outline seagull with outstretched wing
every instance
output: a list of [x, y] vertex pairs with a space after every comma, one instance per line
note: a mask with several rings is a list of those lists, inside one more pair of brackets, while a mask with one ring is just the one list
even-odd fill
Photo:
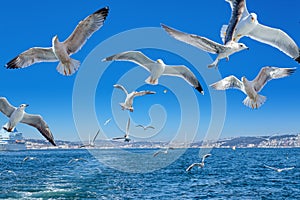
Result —
[[193, 72], [185, 66], [184, 65], [178, 66], [173, 66], [167, 65], [160, 59], [159, 58], [156, 62], [152, 60], [139, 51], [129, 51], [121, 53], [106, 58], [101, 61], [127, 61], [132, 62], [142, 67], [148, 71], [150, 72], [150, 76], [144, 81], [149, 84], [156, 85], [158, 84], [158, 80], [162, 75], [179, 77], [183, 79], [192, 86], [198, 91], [202, 94], [204, 94], [202, 87]]
[[221, 59], [225, 58], [229, 61], [229, 56], [237, 52], [241, 51], [245, 49], [249, 49], [245, 44], [239, 43], [236, 42], [232, 40], [228, 40], [224, 45], [213, 41], [207, 38], [193, 34], [190, 34], [179, 31], [172, 28], [163, 24], [161, 24], [162, 28], [171, 36], [176, 39], [180, 41], [188, 44], [210, 53], [218, 55], [214, 62], [207, 67], [211, 68], [213, 67], [217, 68], [218, 64]]
[[230, 3], [232, 11], [231, 19], [229, 25], [223, 25], [221, 32], [221, 37], [225, 43], [227, 39], [228, 28], [232, 30], [232, 41], [238, 42], [242, 37], [246, 36], [263, 43], [267, 44], [276, 48], [283, 52], [287, 55], [292, 58], [300, 64], [300, 49], [292, 38], [286, 33], [280, 29], [274, 28], [260, 24], [257, 19], [257, 14], [253, 13], [249, 13], [246, 6], [246, 0], [225, 0]]
[[241, 79], [241, 81], [234, 76], [232, 75], [225, 78], [215, 83], [210, 85], [212, 87], [217, 90], [222, 90], [231, 89], [229, 88], [237, 89], [241, 91], [247, 95], [243, 102], [244, 104], [245, 105], [251, 108], [258, 108], [263, 105], [266, 100], [266, 97], [258, 94], [263, 88], [267, 82], [273, 79], [277, 79], [289, 76], [295, 72], [296, 68], [284, 68], [272, 67], [268, 66], [262, 68], [257, 76], [254, 80], [250, 81], [244, 76]]
[[93, 139], [89, 144], [80, 146], [80, 148], [89, 147], [95, 147], [95, 141], [100, 132], [100, 128], [95, 135]]
[[116, 137], [112, 139], [115, 140], [123, 140], [124, 138], [124, 142], [128, 142], [132, 139], [129, 138], [129, 133], [130, 123], [130, 119], [129, 117], [127, 122], [125, 135], [121, 137]]
[[20, 54], [6, 64], [5, 67], [9, 69], [15, 69], [24, 68], [32, 65], [36, 63], [45, 62], [54, 62], [59, 61], [59, 64], [56, 69], [60, 73], [67, 76], [74, 74], [78, 69], [80, 65], [80, 62], [69, 57], [73, 54], [79, 51], [81, 48], [91, 36], [91, 35], [102, 27], [106, 18], [108, 14], [109, 8], [105, 7], [97, 11], [90, 15], [79, 23], [73, 32], [64, 42], [60, 42], [57, 36], [54, 36], [52, 40], [52, 47], [47, 48], [35, 47], [29, 49]]
[[6, 131], [10, 132], [14, 131], [14, 130], [16, 126], [19, 122], [27, 124], [34, 127], [39, 130], [39, 131], [52, 145], [56, 146], [53, 136], [47, 124], [40, 115], [37, 115], [29, 114], [25, 112], [25, 108], [29, 106], [26, 104], [22, 104], [17, 108], [13, 106], [9, 103], [5, 97], [1, 97], [0, 100], [0, 111], [9, 118], [9, 120], [3, 127]]
[[119, 84], [115, 84], [114, 87], [115, 88], [120, 89], [126, 94], [126, 98], [124, 103], [120, 103], [122, 110], [130, 110], [128, 111], [133, 112], [134, 110], [133, 105], [133, 101], [135, 97], [147, 95], [151, 94], [155, 94], [157, 92], [151, 91], [142, 91], [136, 92], [138, 91], [134, 91], [130, 93], [126, 92], [128, 91], [123, 86]]
[[264, 167], [274, 170], [278, 172], [286, 171], [294, 169], [295, 167], [282, 168], [278, 168], [266, 165], [264, 165]]
[[140, 124], [135, 127], [140, 127], [144, 129], [144, 130], [151, 129], [155, 129], [155, 127], [148, 125], [150, 126], [144, 126]]
[[194, 163], [189, 166], [186, 170], [187, 172], [192, 171], [190, 170], [196, 166], [201, 167], [199, 168], [203, 168], [204, 167], [204, 163], [205, 159], [211, 156], [211, 154], [205, 154], [202, 158], [202, 159], [201, 163]]

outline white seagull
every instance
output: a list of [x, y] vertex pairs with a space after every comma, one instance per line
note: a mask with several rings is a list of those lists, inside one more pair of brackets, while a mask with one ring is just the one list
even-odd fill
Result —
[[111, 123], [109, 122], [113, 119], [111, 118], [110, 118], [106, 120], [104, 124], [105, 127], [108, 123]]
[[128, 51], [122, 53], [111, 56], [104, 59], [101, 61], [129, 61], [134, 63], [137, 64], [145, 69], [150, 72], [150, 76], [144, 81], [148, 84], [157, 85], [158, 83], [158, 79], [163, 75], [172, 76], [176, 76], [182, 78], [197, 90], [201, 93], [204, 94], [202, 87], [193, 72], [183, 65], [179, 66], [175, 66], [167, 65], [160, 59], [159, 58], [156, 62], [152, 60], [139, 51]]
[[163, 24], [161, 24], [161, 25], [167, 33], [176, 39], [183, 42], [196, 47], [207, 52], [218, 55], [214, 62], [207, 67], [211, 68], [213, 67], [217, 68], [219, 63], [220, 59], [226, 58], [228, 62], [230, 55], [243, 50], [245, 49], [249, 49], [246, 45], [242, 43], [238, 43], [232, 40], [227, 41], [224, 45], [218, 43], [211, 40], [207, 38], [192, 34], [185, 33], [174, 29]]
[[286, 171], [294, 169], [295, 167], [281, 168], [272, 167], [267, 165], [264, 165], [264, 167], [274, 170], [278, 172]]
[[74, 158], [72, 159], [67, 163], [70, 164], [74, 162], [82, 161], [87, 162], [87, 160], [83, 158]]
[[154, 129], [156, 128], [152, 126], [148, 126], [138, 125], [135, 127], [140, 127], [144, 129], [144, 130], [151, 129], [149, 128]]
[[14, 131], [14, 130], [16, 126], [19, 122], [27, 124], [34, 127], [39, 130], [39, 131], [52, 145], [56, 146], [53, 136], [47, 124], [40, 115], [27, 114], [24, 109], [29, 105], [25, 104], [21, 104], [18, 108], [14, 107], [9, 103], [5, 97], [1, 97], [0, 100], [0, 111], [9, 118], [9, 120], [3, 127], [6, 131], [10, 132]]
[[166, 147], [168, 148], [158, 150], [158, 151], [153, 154], [153, 157], [155, 157], [160, 154], [163, 153], [163, 154], [167, 154], [169, 149], [171, 150], [175, 149], [172, 147]]
[[124, 103], [120, 103], [120, 105], [123, 111], [125, 109], [131, 111], [129, 112], [133, 112], [134, 110], [133, 105], [132, 107], [133, 103], [133, 99], [138, 96], [142, 96], [150, 94], [154, 94], [157, 92], [151, 91], [139, 91], [141, 92], [134, 91], [130, 93], [128, 93], [126, 89], [121, 85], [119, 84], [115, 84], [114, 87], [115, 88], [121, 89], [126, 94], [126, 98]]
[[188, 173], [193, 167], [197, 166], [201, 168], [205, 167], [204, 166], [204, 163], [205, 159], [211, 156], [211, 154], [205, 154], [202, 158], [202, 159], [201, 163], [194, 163], [189, 166], [186, 170]]
[[95, 135], [93, 139], [89, 144], [80, 146], [80, 148], [89, 147], [95, 147], [95, 141], [100, 132], [100, 128]]
[[231, 18], [229, 25], [223, 25], [221, 32], [221, 36], [224, 42], [226, 42], [227, 33], [227, 29], [233, 30], [232, 39], [237, 43], [242, 37], [246, 36], [258, 41], [272, 46], [278, 49], [299, 63], [300, 63], [300, 50], [295, 42], [288, 34], [283, 31], [279, 29], [266, 26], [259, 23], [257, 19], [257, 15], [254, 13], [249, 13], [246, 6], [246, 0], [225, 0], [230, 3], [232, 9], [232, 13]]
[[129, 131], [130, 123], [130, 119], [129, 117], [127, 122], [125, 135], [121, 137], [117, 137], [113, 138], [113, 140], [117, 140], [124, 139], [124, 142], [128, 142], [132, 139], [129, 138]]
[[71, 55], [79, 51], [86, 42], [89, 37], [96, 31], [101, 28], [108, 14], [109, 8], [105, 7], [97, 11], [86, 18], [78, 24], [76, 28], [73, 32], [64, 42], [60, 42], [57, 36], [54, 36], [52, 40], [52, 47], [47, 48], [35, 47], [29, 49], [25, 51], [10, 61], [6, 64], [6, 68], [10, 69], [23, 68], [27, 67], [35, 63], [44, 62], [54, 62], [59, 61], [59, 64], [56, 69], [60, 73], [68, 76], [74, 74], [78, 70], [80, 63], [79, 61], [70, 58]]
[[25, 162], [31, 160], [37, 160], [37, 158], [35, 157], [26, 156], [23, 160], [23, 162]]
[[240, 90], [247, 95], [243, 102], [245, 105], [251, 108], [259, 108], [266, 101], [266, 97], [258, 94], [263, 88], [267, 82], [273, 79], [277, 79], [285, 77], [290, 75], [295, 72], [296, 68], [285, 68], [271, 67], [267, 66], [262, 68], [257, 76], [254, 80], [250, 81], [244, 76], [241, 79], [241, 81], [234, 76], [232, 75], [225, 78], [211, 85], [210, 86], [217, 90], [224, 90], [229, 89], [231, 88]]

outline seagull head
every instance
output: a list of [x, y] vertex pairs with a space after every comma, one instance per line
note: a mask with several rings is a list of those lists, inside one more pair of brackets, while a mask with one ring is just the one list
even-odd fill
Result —
[[58, 37], [56, 34], [52, 39], [52, 43], [56, 43], [59, 42]]
[[24, 109], [30, 105], [27, 104], [21, 104], [19, 107], [19, 108], [24, 110]]
[[246, 78], [244, 75], [241, 79], [243, 83], [248, 82], [247, 78]]
[[135, 109], [131, 106], [129, 109], [130, 112], [133, 112], [134, 110]]
[[248, 48], [245, 44], [241, 43], [238, 43], [238, 49], [242, 50], [247, 49], [245, 50], [249, 50], [249, 46]]
[[165, 65], [163, 64], [165, 64], [162, 59], [157, 59], [157, 63]]
[[250, 22], [253, 23], [257, 23], [257, 15], [255, 13], [251, 13], [249, 16]]

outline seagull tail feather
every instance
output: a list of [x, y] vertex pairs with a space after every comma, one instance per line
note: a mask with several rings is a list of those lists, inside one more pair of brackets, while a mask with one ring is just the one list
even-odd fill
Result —
[[68, 76], [73, 75], [78, 69], [80, 65], [80, 61], [78, 61], [74, 59], [70, 59], [69, 61], [65, 63], [61, 63], [61, 61], [58, 65], [57, 68], [56, 68], [59, 73], [63, 75]]
[[228, 25], [223, 25], [220, 32], [220, 36], [223, 42], [224, 44], [225, 42], [226, 33], [228, 26]]
[[256, 100], [251, 99], [248, 97], [245, 98], [243, 102], [244, 104], [245, 105], [253, 109], [256, 109], [260, 107], [265, 103], [266, 99], [266, 97], [261, 95], [258, 95], [256, 99]]
[[149, 76], [145, 81], [147, 84], [156, 85], [158, 84], [158, 79], [153, 80], [151, 76]]
[[300, 48], [299, 51], [299, 55], [296, 59], [295, 57], [295, 62], [296, 60], [299, 64], [300, 62]]
[[7, 122], [3, 127], [3, 129], [9, 132], [13, 132], [15, 128], [15, 127], [10, 128], [9, 126], [9, 122]]

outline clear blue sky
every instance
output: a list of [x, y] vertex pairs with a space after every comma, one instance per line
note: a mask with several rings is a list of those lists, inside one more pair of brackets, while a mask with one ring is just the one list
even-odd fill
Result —
[[[110, 6], [110, 13], [103, 27], [91, 37], [81, 51], [71, 57], [83, 62], [97, 45], [119, 33], [129, 30], [146, 27], [158, 27], [163, 23], [185, 32], [197, 34], [221, 42], [219, 32], [222, 25], [228, 23], [231, 11], [228, 3], [222, 0], [203, 1], [195, 0], [189, 0], [176, 2], [167, 0], [163, 1], [159, 0], [145, 1], [134, 0], [126, 1], [98, 1], [94, 0], [80, 1], [62, 1], [56, 0], [48, 1], [29, 0], [25, 1], [3, 1], [1, 8], [1, 38], [0, 43], [1, 51], [0, 62], [3, 66], [11, 59], [28, 48], [35, 46], [47, 47], [51, 45], [51, 38], [57, 34], [61, 41], [68, 37], [80, 20], [97, 10], [105, 6]], [[82, 65], [77, 73], [70, 77], [65, 77], [59, 74], [55, 69], [58, 63], [39, 63], [25, 69], [15, 70], [9, 70], [0, 67], [1, 96], [5, 96], [14, 106], [24, 103], [31, 105], [26, 109], [28, 113], [40, 113], [48, 123], [56, 139], [71, 140], [80, 140], [73, 118], [72, 103], [73, 88], [77, 75], [81, 74], [86, 64]], [[234, 90], [227, 91], [226, 117], [221, 137], [227, 137], [245, 135], [260, 135], [278, 133], [298, 133], [300, 129], [299, 123], [300, 119], [299, 93], [295, 89], [300, 83], [298, 71], [293, 76], [283, 79], [270, 82], [260, 94], [267, 96], [267, 102], [258, 110], [251, 110], [243, 105], [242, 100], [246, 97], [241, 92]], [[165, 86], [152, 86], [144, 85], [143, 81], [147, 78], [147, 73], [136, 67], [142, 79], [135, 79], [139, 90], [146, 89], [157, 91], [157, 95], [141, 97], [134, 102], [135, 111], [130, 115], [134, 124], [151, 124], [151, 118], [148, 114], [149, 111], [156, 113], [152, 123], [162, 128], [158, 133], [149, 131], [139, 136], [144, 140], [168, 140], [172, 139], [180, 126], [181, 117], [180, 102], [172, 91], [164, 94]], [[116, 105], [125, 98], [121, 91], [113, 90], [112, 85], [119, 81], [131, 90], [136, 89], [126, 84], [126, 77], [122, 80], [122, 74], [131, 74], [127, 72], [136, 66], [131, 63], [120, 62], [111, 64], [103, 74], [97, 86], [96, 95], [94, 100], [98, 122], [108, 138], [123, 134], [119, 128], [124, 129], [128, 113], [117, 109]], [[222, 60], [219, 67], [219, 71], [222, 77], [233, 74], [239, 78], [244, 75], [249, 79], [253, 79], [262, 67], [268, 65], [282, 67], [298, 67], [297, 63], [287, 56], [276, 49], [244, 37], [241, 41], [250, 47], [250, 51], [241, 52], [231, 56], [229, 62]], [[260, 23], [283, 29], [300, 45], [300, 20], [298, 9], [300, 5], [299, 0], [282, 1], [260, 0], [249, 0], [247, 4], [249, 12], [256, 12]], [[207, 84], [205, 74], [200, 74], [196, 68], [206, 69], [206, 65], [200, 66], [192, 66], [190, 61], [166, 51], [148, 48], [149, 49], [139, 49], [153, 59], [161, 58], [168, 64], [184, 64], [193, 70], [203, 85], [206, 93], [205, 97], [195, 93], [201, 115], [199, 124], [190, 124], [191, 127], [199, 126], [196, 139], [202, 139], [207, 131], [211, 118], [211, 102]], [[26, 138], [42, 138], [37, 130], [24, 125], [18, 125], [18, 129], [23, 132]], [[170, 81], [183, 92], [189, 86], [178, 78], [162, 78], [162, 83]], [[86, 133], [80, 133], [80, 137], [87, 137], [97, 131], [95, 124], [87, 124], [88, 119], [84, 119], [86, 124]], [[199, 60], [204, 53], [192, 47], [173, 40], [175, 45], [179, 48], [186, 48], [193, 52], [199, 52]], [[99, 55], [98, 63], [95, 59], [94, 67], [104, 67], [100, 60], [109, 55]], [[103, 122], [112, 117], [112, 123], [104, 127]], [[6, 123], [6, 117], [0, 114], [0, 124]], [[197, 118], [193, 112], [189, 112], [188, 118], [192, 119]], [[138, 131], [132, 125], [132, 131], [138, 135]], [[123, 47], [116, 47], [115, 54], [118, 50]], [[145, 40], [150, 39], [144, 36], [140, 36]], [[189, 99], [185, 99], [183, 103], [188, 103]], [[162, 37], [161, 46], [165, 43]], [[210, 72], [217, 74], [216, 69]], [[152, 133], [156, 135], [149, 138]], [[206, 59], [204, 63], [210, 63]], [[153, 104], [157, 105], [150, 109]]]

